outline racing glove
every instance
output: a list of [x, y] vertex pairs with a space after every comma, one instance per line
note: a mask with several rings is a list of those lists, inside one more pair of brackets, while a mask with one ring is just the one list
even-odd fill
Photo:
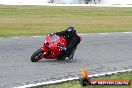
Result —
[[67, 47], [65, 46], [63, 47], [61, 47], [61, 49], [62, 53], [66, 53], [67, 49]]

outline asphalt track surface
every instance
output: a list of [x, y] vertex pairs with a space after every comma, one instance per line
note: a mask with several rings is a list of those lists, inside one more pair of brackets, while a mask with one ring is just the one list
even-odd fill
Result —
[[30, 37], [12, 38], [8, 38], [0, 39], [0, 88], [10, 88], [29, 84], [34, 83], [61, 79], [71, 77], [75, 77], [80, 75], [81, 73], [80, 71], [83, 66], [88, 71], [90, 75], [95, 74], [99, 74], [99, 73], [115, 71], [120, 70], [132, 69], [132, 33], [111, 33], [107, 34], [90, 34], [83, 36], [83, 40], [78, 47], [75, 54], [74, 59], [72, 62], [67, 59], [63, 61], [53, 60], [47, 60], [43, 59], [40, 61], [36, 63], [31, 63], [30, 58], [33, 52], [39, 48], [43, 43], [44, 39], [43, 37]]

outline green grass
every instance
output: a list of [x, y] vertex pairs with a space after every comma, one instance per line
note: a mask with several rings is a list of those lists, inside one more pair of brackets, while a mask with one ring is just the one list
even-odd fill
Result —
[[132, 31], [132, 8], [116, 8], [88, 7], [56, 7], [36, 6], [16, 6], [0, 5], [0, 37], [20, 36], [40, 35], [49, 34], [47, 33], [59, 31], [63, 30], [67, 28], [67, 26], [75, 26], [75, 29], [76, 27], [78, 33], [87, 33], [106, 32], [117, 32]]
[[[41, 87], [38, 88], [132, 88], [132, 84], [129, 86], [88, 86], [84, 87], [79, 84], [79, 81], [67, 81], [69, 82], [65, 82], [60, 84], [53, 85], [49, 85]], [[132, 81], [132, 72], [126, 72], [124, 73], [119, 73], [111, 75], [107, 75], [99, 77], [97, 77], [95, 78], [95, 77], [91, 79], [95, 79], [94, 80], [97, 79], [127, 79]]]

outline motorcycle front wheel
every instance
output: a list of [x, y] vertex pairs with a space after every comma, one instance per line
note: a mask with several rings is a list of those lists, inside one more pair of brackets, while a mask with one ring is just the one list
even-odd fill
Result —
[[40, 49], [39, 49], [33, 53], [31, 57], [31, 61], [33, 62], [37, 62], [38, 61], [43, 58], [39, 56], [41, 56], [42, 55], [44, 51]]

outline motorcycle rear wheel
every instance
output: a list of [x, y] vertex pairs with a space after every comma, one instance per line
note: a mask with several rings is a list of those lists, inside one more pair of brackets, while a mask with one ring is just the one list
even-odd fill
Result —
[[39, 49], [33, 53], [31, 57], [31, 61], [34, 62], [36, 62], [40, 60], [41, 59], [43, 59], [39, 57], [43, 54], [44, 51], [40, 49]]

